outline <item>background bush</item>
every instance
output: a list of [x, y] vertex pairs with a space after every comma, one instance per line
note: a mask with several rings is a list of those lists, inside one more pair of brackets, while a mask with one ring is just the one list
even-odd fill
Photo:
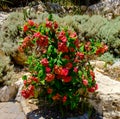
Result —
[[[99, 39], [102, 41], [103, 41], [108, 44], [110, 53], [114, 54], [116, 56], [120, 56], [120, 17], [118, 17], [110, 21], [109, 21], [105, 18], [98, 15], [89, 16], [85, 15], [81, 16], [81, 15], [68, 16], [68, 15], [62, 18], [57, 15], [54, 14], [53, 16], [54, 18], [60, 25], [67, 26], [71, 29], [75, 30], [81, 40], [87, 40], [90, 38]], [[5, 53], [12, 56], [15, 52], [18, 46], [18, 42], [20, 41], [21, 33], [20, 35], [19, 27], [23, 25], [25, 23], [24, 14], [15, 12], [15, 13], [10, 14], [8, 18], [4, 23], [2, 26], [2, 29], [0, 33], [0, 46]], [[33, 13], [29, 15], [29, 18], [34, 20], [35, 22], [40, 23], [41, 23], [48, 17], [48, 13], [37, 14]]]
[[[5, 84], [9, 84], [12, 82], [9, 80], [16, 78], [14, 77], [13, 76], [14, 72], [13, 69], [13, 65], [10, 64], [11, 60], [10, 62], [10, 58], [4, 55], [0, 55], [0, 86], [4, 85]], [[15, 76], [15, 75], [14, 74], [14, 76]]]

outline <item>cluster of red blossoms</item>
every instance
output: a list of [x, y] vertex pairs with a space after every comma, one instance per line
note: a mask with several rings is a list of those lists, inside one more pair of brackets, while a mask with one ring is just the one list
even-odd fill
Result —
[[23, 89], [21, 93], [23, 97], [27, 99], [27, 98], [35, 96], [34, 95], [34, 89], [35, 89], [33, 85], [30, 85], [26, 88], [28, 89]]
[[24, 80], [24, 84], [26, 88], [27, 89], [22, 90], [22, 92], [21, 92], [23, 97], [26, 98], [33, 97], [34, 95], [34, 91], [35, 87], [36, 86], [32, 85], [39, 82], [38, 78], [34, 77], [35, 76], [32, 76], [28, 77], [28, 79]]
[[[24, 80], [25, 89], [22, 90], [22, 93], [23, 97], [28, 98], [32, 96], [34, 96], [34, 91], [37, 90], [36, 85], [37, 84], [43, 85], [46, 96], [53, 101], [62, 101], [64, 105], [65, 103], [69, 105], [71, 103], [67, 103], [65, 102], [69, 102], [74, 99], [78, 96], [81, 96], [75, 93], [78, 92], [77, 86], [81, 85], [81, 87], [88, 90], [85, 91], [94, 92], [98, 89], [98, 84], [96, 84], [95, 77], [92, 66], [86, 64], [89, 62], [88, 56], [92, 54], [97, 55], [102, 54], [107, 51], [108, 47], [106, 45], [102, 44], [94, 46], [91, 42], [92, 41], [84, 42], [80, 41], [78, 38], [76, 33], [66, 29], [59, 27], [59, 26], [56, 21], [54, 21], [47, 19], [45, 24], [41, 24], [39, 25], [35, 24], [32, 20], [28, 20], [28, 22], [24, 25], [23, 30], [26, 36], [23, 40], [22, 44], [20, 45], [19, 50], [22, 51], [28, 47], [34, 47], [35, 52], [34, 55], [34, 60], [37, 62], [35, 63], [31, 61], [30, 66], [32, 66], [33, 67], [32, 76]], [[76, 89], [73, 90], [72, 87]], [[97, 49], [96, 51], [94, 50]], [[42, 55], [37, 55], [40, 54]]]
[[31, 47], [33, 46], [32, 42], [30, 41], [32, 41], [30, 37], [28, 36], [24, 38], [23, 41], [22, 45], [20, 46], [18, 47], [20, 48], [18, 48], [20, 52], [23, 52], [28, 46]]

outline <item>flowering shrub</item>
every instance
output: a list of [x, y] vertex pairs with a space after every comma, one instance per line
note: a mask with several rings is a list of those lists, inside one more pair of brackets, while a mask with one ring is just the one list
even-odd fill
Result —
[[90, 58], [94, 56], [94, 55], [98, 55], [102, 54], [107, 50], [107, 46], [102, 43], [99, 42], [92, 39], [88, 41], [84, 42], [79, 40], [76, 33], [76, 32], [70, 30], [66, 27], [60, 27], [57, 23], [57, 22], [53, 20], [51, 14], [44, 24], [37, 24], [30, 20], [25, 24], [23, 28], [24, 36], [25, 36], [22, 43], [19, 48], [19, 51], [28, 53], [30, 56], [28, 59], [29, 70], [31, 74], [31, 76], [27, 77], [28, 76], [23, 76], [24, 84], [24, 88], [22, 91], [22, 96], [26, 98], [39, 95], [44, 96], [50, 104], [59, 104], [63, 106], [64, 107], [68, 107], [71, 109], [73, 109], [77, 107], [81, 97], [83, 97], [86, 92], [94, 92], [98, 89], [98, 85], [95, 80], [95, 75], [93, 71], [93, 68], [89, 62]]

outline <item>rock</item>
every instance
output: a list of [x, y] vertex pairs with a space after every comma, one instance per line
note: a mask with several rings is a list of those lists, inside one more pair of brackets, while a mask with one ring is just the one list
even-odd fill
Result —
[[111, 19], [115, 17], [120, 15], [120, 0], [104, 0], [96, 4], [89, 6], [86, 12], [86, 14], [92, 15], [95, 14], [101, 15], [109, 19]]
[[[17, 82], [15, 82], [15, 84], [18, 89], [18, 90], [15, 100], [19, 102], [22, 102], [20, 101], [24, 100], [22, 96], [21, 97], [21, 92], [24, 85], [23, 82], [22, 78], [20, 78], [20, 80], [19, 78]], [[29, 73], [24, 73], [26, 74], [22, 74], [28, 76], [31, 74]]]
[[116, 61], [110, 68], [116, 68], [120, 69], [120, 59]]
[[109, 13], [104, 16], [109, 20], [112, 19], [114, 15], [112, 14], [114, 13]]
[[[102, 61], [98, 61], [94, 60], [96, 61], [90, 61], [90, 64], [94, 67], [101, 69], [103, 69], [108, 66], [110, 65], [106, 64], [106, 62]], [[106, 65], [107, 65], [107, 66], [106, 67]]]
[[117, 61], [112, 65], [106, 68], [105, 71], [109, 76], [116, 80], [119, 80], [120, 82], [120, 60]]
[[109, 77], [104, 75], [100, 73], [95, 70], [96, 80], [99, 86], [97, 93], [93, 94], [89, 94], [90, 98], [89, 102], [93, 105], [96, 110], [102, 115], [103, 115], [104, 119], [116, 119], [120, 118], [120, 82], [110, 79]]
[[23, 54], [25, 53], [18, 52], [13, 55], [12, 56], [16, 64], [22, 65], [23, 66], [27, 64], [25, 63], [27, 60], [27, 55]]
[[12, 86], [5, 86], [1, 88], [0, 89], [0, 101], [4, 102], [9, 101], [15, 98], [15, 97], [17, 93], [18, 88], [14, 85], [10, 85]]
[[45, 5], [47, 9], [48, 12], [58, 13], [56, 14], [60, 13], [64, 13], [64, 10], [59, 4], [55, 3], [46, 2]]
[[15, 83], [15, 84], [18, 88], [18, 92], [16, 96], [15, 100], [19, 102], [23, 99], [21, 95], [21, 91], [24, 85], [23, 82], [22, 78], [20, 79], [16, 82]]
[[39, 100], [37, 99], [30, 99], [29, 98], [28, 103], [32, 104], [36, 104], [35, 105], [39, 103]]
[[44, 4], [42, 3], [38, 5], [38, 7], [37, 11], [41, 12], [45, 12], [46, 10], [46, 8]]
[[19, 103], [15, 102], [3, 102], [1, 103], [0, 104], [0, 119], [26, 119], [25, 115], [21, 108], [21, 105]]
[[87, 6], [83, 5], [80, 7], [82, 12], [85, 12], [87, 10]]

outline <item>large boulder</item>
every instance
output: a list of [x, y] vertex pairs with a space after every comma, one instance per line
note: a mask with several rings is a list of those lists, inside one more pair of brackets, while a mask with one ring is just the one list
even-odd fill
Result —
[[93, 5], [89, 6], [87, 12], [85, 13], [92, 15], [93, 14], [97, 14], [102, 15], [108, 18], [109, 19], [113, 18], [120, 15], [120, 0], [100, 0], [102, 1], [98, 3]]
[[119, 119], [120, 117], [120, 82], [113, 80], [107, 76], [106, 76], [102, 74], [96, 70], [95, 69], [96, 80], [98, 83], [99, 87], [98, 92], [93, 95], [94, 94], [90, 94], [90, 99], [89, 101], [100, 114], [103, 115], [104, 119]]
[[17, 93], [18, 89], [15, 85], [11, 85], [9, 86], [5, 86], [1, 88], [0, 89], [0, 102], [6, 102], [11, 100], [14, 99]]

